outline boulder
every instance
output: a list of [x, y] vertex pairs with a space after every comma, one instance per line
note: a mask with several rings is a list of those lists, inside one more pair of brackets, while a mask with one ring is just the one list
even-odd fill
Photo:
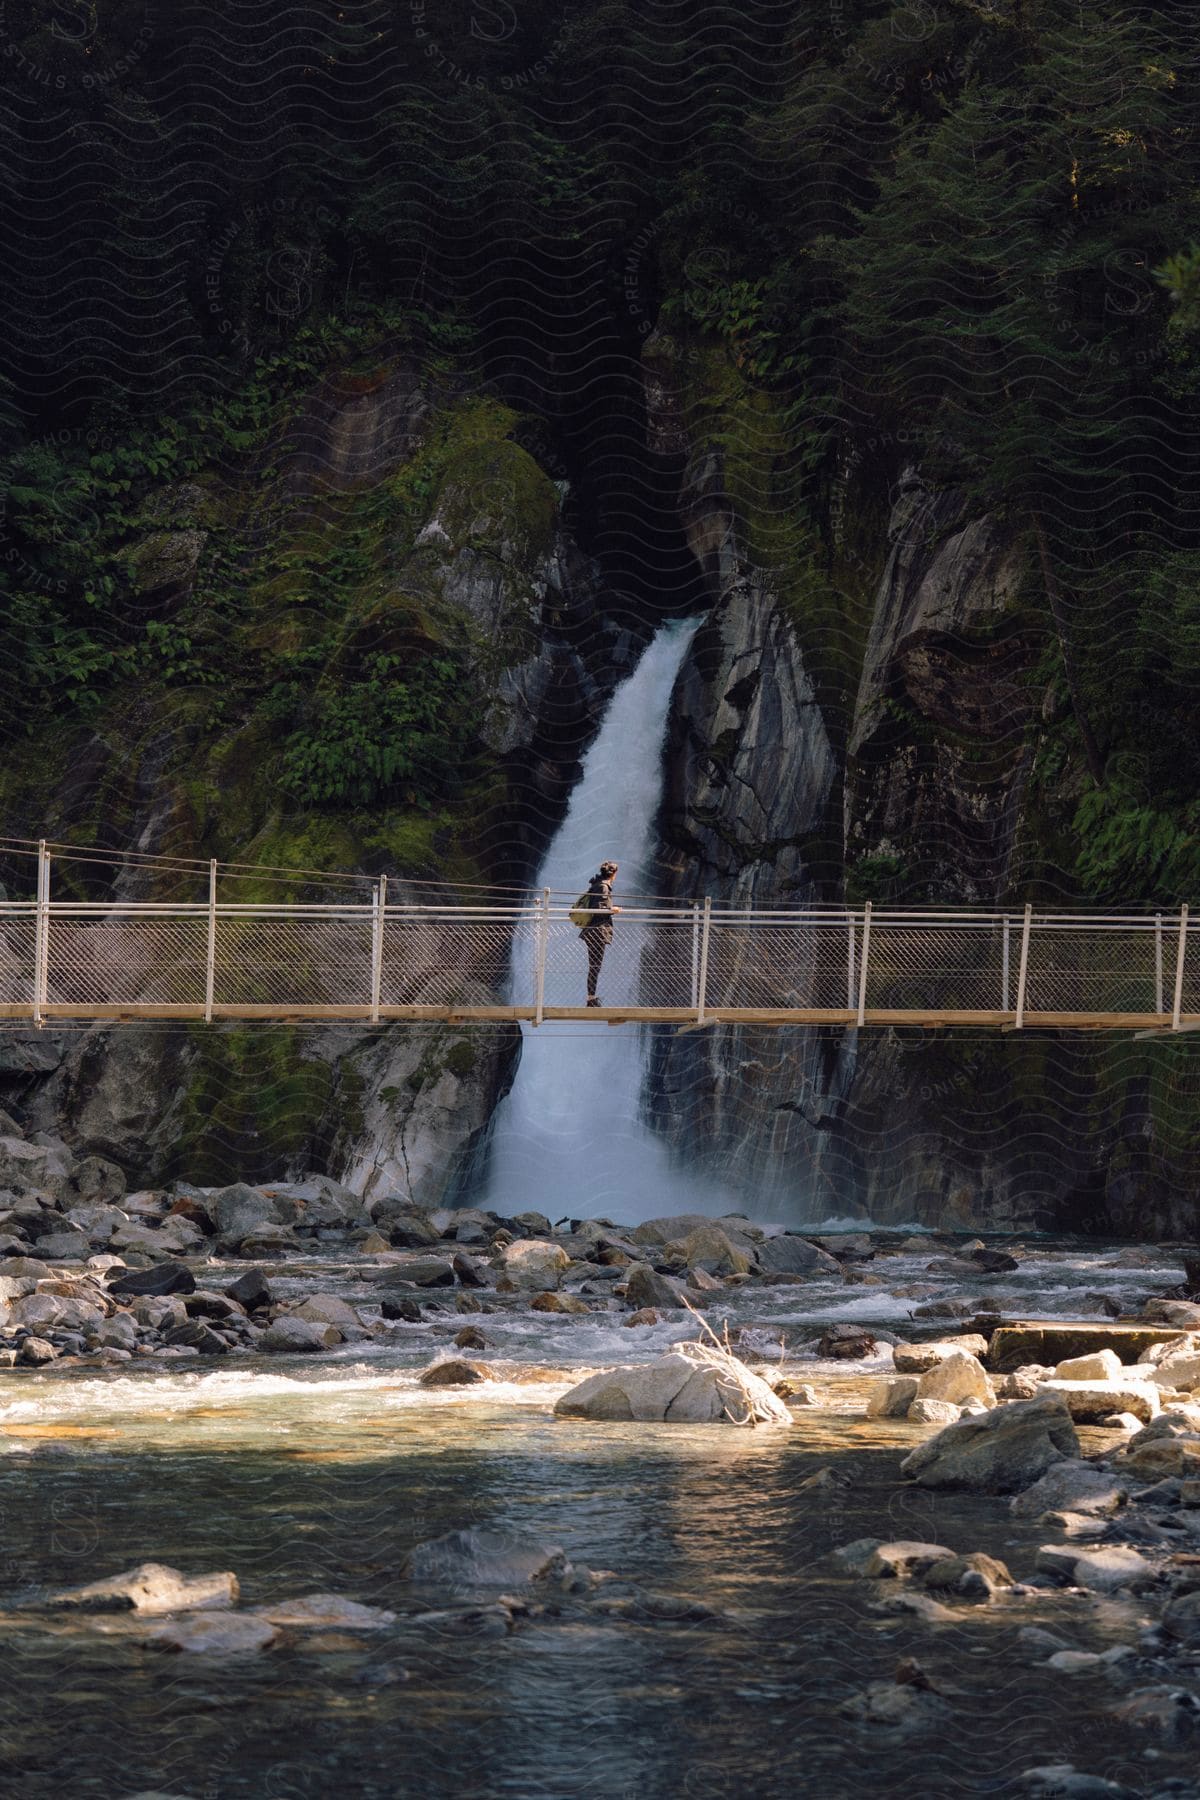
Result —
[[88, 1237], [82, 1232], [73, 1230], [54, 1232], [38, 1239], [39, 1255], [56, 1262], [83, 1260], [89, 1253], [91, 1246]]
[[392, 1245], [405, 1248], [422, 1249], [438, 1244], [442, 1235], [427, 1214], [414, 1208], [411, 1202], [391, 1195], [371, 1205], [368, 1210], [375, 1225], [387, 1234]]
[[195, 1277], [187, 1266], [178, 1262], [171, 1261], [143, 1270], [122, 1270], [108, 1284], [108, 1291], [115, 1296], [151, 1295], [157, 1296], [193, 1292], [196, 1287]]
[[381, 1303], [380, 1311], [383, 1319], [413, 1323], [419, 1323], [423, 1317], [419, 1302], [413, 1297], [404, 1296], [397, 1298], [384, 1298]]
[[520, 1289], [543, 1291], [557, 1289], [571, 1259], [561, 1245], [540, 1239], [523, 1239], [510, 1244], [499, 1253], [499, 1264], [506, 1276]]
[[477, 1527], [454, 1531], [416, 1546], [402, 1564], [399, 1574], [416, 1583], [441, 1585], [455, 1590], [481, 1588], [514, 1589], [564, 1574], [569, 1566], [561, 1547], [501, 1529]]
[[64, 1203], [69, 1203], [76, 1197], [82, 1202], [109, 1203], [119, 1200], [126, 1193], [125, 1175], [118, 1165], [102, 1157], [93, 1155], [86, 1157], [76, 1164], [63, 1188]]
[[747, 1251], [736, 1246], [719, 1226], [710, 1223], [667, 1245], [667, 1251], [681, 1256], [688, 1269], [701, 1268], [714, 1275], [749, 1274], [755, 1266], [754, 1259]]
[[768, 1279], [775, 1273], [840, 1276], [842, 1267], [835, 1257], [804, 1237], [788, 1234], [783, 1234], [766, 1238], [755, 1247], [755, 1256], [761, 1270]]
[[1065, 1511], [1097, 1517], [1110, 1517], [1125, 1505], [1129, 1497], [1129, 1482], [1081, 1460], [1062, 1460], [1055, 1463], [1033, 1484], [1014, 1496], [1009, 1505], [1010, 1512], [1017, 1517], [1038, 1518], [1050, 1511]]
[[59, 1353], [56, 1347], [46, 1339], [31, 1335], [24, 1339], [17, 1354], [21, 1362], [34, 1366], [39, 1366], [56, 1360]]
[[1200, 1648], [1200, 1588], [1182, 1595], [1170, 1601], [1165, 1608], [1162, 1617], [1162, 1628], [1165, 1634], [1174, 1641], [1195, 1648]]
[[87, 1203], [71, 1207], [65, 1216], [65, 1223], [84, 1233], [91, 1244], [105, 1244], [111, 1239], [114, 1233], [130, 1222], [127, 1214], [117, 1207], [106, 1204]]
[[332, 1594], [318, 1593], [254, 1607], [252, 1616], [265, 1620], [274, 1625], [291, 1629], [372, 1631], [381, 1629], [393, 1623], [396, 1616], [394, 1612], [361, 1604]]
[[411, 1283], [421, 1287], [451, 1287], [455, 1285], [455, 1275], [451, 1261], [443, 1256], [407, 1256], [403, 1260], [370, 1271], [367, 1278], [374, 1286], [397, 1286]]
[[660, 1217], [640, 1224], [628, 1234], [630, 1241], [639, 1246], [663, 1245], [686, 1237], [693, 1231], [705, 1229], [717, 1223], [731, 1240], [742, 1245], [756, 1241], [746, 1231], [748, 1221], [738, 1216], [728, 1216], [716, 1221], [709, 1215], [685, 1214]]
[[294, 1234], [288, 1226], [265, 1223], [249, 1231], [236, 1247], [238, 1255], [252, 1258], [285, 1256], [299, 1248]]
[[1200, 1387], [1200, 1351], [1190, 1350], [1168, 1355], [1152, 1366], [1140, 1364], [1125, 1372], [1130, 1376], [1151, 1381], [1157, 1385], [1183, 1391], [1192, 1391]]
[[866, 1416], [904, 1418], [917, 1393], [918, 1379], [915, 1375], [904, 1374], [894, 1377], [881, 1377], [872, 1383], [867, 1395]]
[[971, 1601], [987, 1601], [998, 1592], [1013, 1585], [1012, 1577], [1006, 1565], [982, 1552], [973, 1552], [965, 1555], [951, 1555], [927, 1568], [924, 1575], [924, 1585], [927, 1590], [943, 1597], [954, 1597]]
[[482, 1350], [488, 1348], [488, 1341], [481, 1330], [473, 1326], [464, 1326], [455, 1336], [453, 1341], [455, 1348], [461, 1349]]
[[285, 1314], [276, 1319], [264, 1332], [257, 1345], [261, 1350], [274, 1353], [310, 1353], [322, 1351], [340, 1342], [341, 1334], [335, 1325]]
[[1117, 1545], [1089, 1549], [1066, 1545], [1048, 1545], [1038, 1550], [1034, 1565], [1041, 1572], [1075, 1586], [1085, 1587], [1096, 1592], [1114, 1592], [1152, 1575], [1152, 1565], [1137, 1551], [1127, 1546]]
[[552, 1291], [534, 1294], [529, 1302], [531, 1310], [548, 1313], [565, 1314], [590, 1314], [590, 1309], [585, 1301], [575, 1296]]
[[7, 1190], [16, 1195], [43, 1193], [57, 1195], [62, 1185], [62, 1176], [57, 1172], [58, 1163], [52, 1152], [44, 1147], [29, 1143], [18, 1137], [0, 1136], [0, 1190]]
[[946, 1425], [960, 1417], [960, 1409], [955, 1403], [928, 1396], [917, 1396], [911, 1403], [904, 1415], [909, 1422], [916, 1423]]
[[95, 1339], [100, 1347], [133, 1350], [138, 1342], [138, 1335], [135, 1320], [127, 1313], [118, 1313], [99, 1325]]
[[281, 1224], [286, 1222], [275, 1199], [260, 1190], [243, 1183], [235, 1183], [208, 1196], [205, 1205], [219, 1237], [228, 1244], [238, 1245], [257, 1228], [267, 1224]]
[[1079, 1441], [1065, 1404], [1055, 1395], [995, 1408], [987, 1413], [959, 1419], [913, 1450], [900, 1465], [901, 1473], [925, 1487], [1006, 1494], [1026, 1488], [1056, 1462], [1079, 1456]]
[[189, 1610], [232, 1607], [239, 1597], [239, 1586], [236, 1575], [229, 1571], [188, 1577], [170, 1566], [146, 1563], [120, 1574], [78, 1587], [59, 1590], [47, 1596], [46, 1605], [57, 1608], [74, 1608], [92, 1611], [134, 1611], [149, 1615]]
[[839, 1322], [830, 1326], [822, 1333], [817, 1346], [817, 1353], [820, 1357], [840, 1361], [861, 1359], [875, 1354], [878, 1348], [877, 1339], [862, 1326], [846, 1322]]
[[485, 1268], [480, 1262], [463, 1251], [455, 1251], [452, 1261], [452, 1268], [459, 1281], [464, 1287], [483, 1288], [489, 1286], [489, 1277]]
[[465, 1360], [452, 1358], [436, 1362], [425, 1369], [418, 1378], [420, 1386], [428, 1388], [472, 1385], [493, 1378], [491, 1369], [486, 1365]]
[[678, 1286], [669, 1278], [660, 1274], [646, 1264], [635, 1264], [629, 1269], [625, 1278], [625, 1302], [634, 1309], [678, 1309], [682, 1303]]
[[199, 1319], [188, 1319], [185, 1323], [171, 1327], [163, 1334], [166, 1345], [195, 1349], [200, 1355], [222, 1355], [228, 1352], [229, 1346], [221, 1335]]
[[959, 1404], [969, 1398], [979, 1399], [987, 1408], [995, 1405], [996, 1397], [989, 1377], [976, 1357], [956, 1348], [919, 1377], [917, 1397]]
[[660, 1322], [658, 1313], [652, 1308], [643, 1308], [627, 1316], [621, 1320], [622, 1326], [631, 1328], [656, 1325]]
[[987, 1353], [987, 1341], [981, 1334], [967, 1334], [956, 1338], [918, 1344], [898, 1344], [893, 1347], [894, 1366], [898, 1373], [923, 1375], [957, 1352], [965, 1352], [979, 1359]]
[[1094, 1352], [1062, 1361], [1055, 1367], [1054, 1380], [1093, 1382], [1113, 1382], [1120, 1379], [1124, 1371], [1120, 1358], [1112, 1349], [1104, 1348]]
[[326, 1294], [316, 1294], [308, 1297], [287, 1316], [323, 1324], [333, 1325], [339, 1328], [348, 1326], [356, 1328], [362, 1326], [362, 1320], [353, 1307], [337, 1296]]
[[1147, 1319], [1186, 1329], [1200, 1329], [1200, 1304], [1183, 1300], [1153, 1299], [1146, 1303], [1142, 1313]]
[[1039, 1393], [1061, 1397], [1072, 1418], [1080, 1422], [1095, 1422], [1115, 1412], [1128, 1411], [1148, 1422], [1156, 1416], [1160, 1408], [1159, 1392], [1153, 1383], [1130, 1380], [1061, 1380], [1057, 1379], [1040, 1383]]
[[690, 1355], [674, 1353], [646, 1364], [616, 1368], [589, 1377], [561, 1397], [554, 1408], [557, 1416], [598, 1420], [687, 1423], [748, 1422], [791, 1425], [791, 1413], [766, 1383], [746, 1369], [731, 1371], [724, 1359], [705, 1360], [702, 1346]]
[[225, 1295], [249, 1311], [272, 1304], [274, 1297], [265, 1273], [259, 1269], [250, 1269], [228, 1284], [224, 1290]]
[[900, 1540], [880, 1543], [867, 1556], [861, 1572], [869, 1578], [903, 1578], [921, 1574], [927, 1569], [951, 1557], [954, 1553], [945, 1546], [918, 1541]]

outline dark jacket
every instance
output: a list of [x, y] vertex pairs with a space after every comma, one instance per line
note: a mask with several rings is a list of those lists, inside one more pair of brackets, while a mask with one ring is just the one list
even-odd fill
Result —
[[613, 932], [613, 920], [611, 890], [611, 882], [596, 874], [590, 880], [587, 891], [589, 906], [592, 912], [591, 922], [581, 930], [581, 937], [589, 935], [604, 943], [611, 943]]

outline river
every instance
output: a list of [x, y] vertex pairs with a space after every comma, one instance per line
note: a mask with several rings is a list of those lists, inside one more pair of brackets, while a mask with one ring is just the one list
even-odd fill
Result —
[[[862, 1536], [917, 1538], [994, 1553], [1024, 1577], [1047, 1527], [1010, 1518], [1005, 1500], [919, 1491], [898, 1481], [898, 1460], [929, 1428], [861, 1417], [866, 1378], [890, 1359], [886, 1344], [862, 1364], [829, 1363], [810, 1354], [815, 1327], [836, 1319], [910, 1331], [915, 1295], [964, 1294], [961, 1282], [927, 1274], [930, 1245], [901, 1249], [895, 1236], [857, 1269], [862, 1279], [729, 1291], [708, 1317], [760, 1328], [746, 1343], [814, 1386], [817, 1406], [797, 1409], [792, 1431], [579, 1423], [553, 1417], [552, 1402], [584, 1369], [653, 1355], [695, 1329], [686, 1317], [631, 1331], [616, 1314], [556, 1318], [517, 1306], [468, 1318], [484, 1332], [493, 1380], [433, 1395], [415, 1377], [465, 1323], [448, 1290], [386, 1343], [348, 1346], [316, 1361], [231, 1356], [209, 1365], [0, 1374], [4, 1583], [10, 1606], [41, 1586], [76, 1583], [147, 1561], [238, 1574], [244, 1607], [322, 1590], [397, 1612], [381, 1633], [309, 1632], [252, 1657], [171, 1656], [99, 1634], [94, 1621], [0, 1616], [7, 1670], [0, 1748], [20, 1800], [162, 1792], [195, 1800], [297, 1800], [301, 1796], [624, 1796], [945, 1795], [1010, 1792], [1019, 1769], [1062, 1760], [1141, 1783], [1190, 1770], [1186, 1747], [1168, 1743], [1151, 1766], [1112, 1717], [1105, 1683], [1052, 1680], [1018, 1633], [1042, 1622], [1080, 1648], [1103, 1648], [1128, 1621], [1065, 1592], [994, 1602], [933, 1631], [919, 1619], [866, 1610], [862, 1587], [825, 1560], [832, 1549]], [[521, 1618], [510, 1632], [411, 1624], [414, 1602], [400, 1565], [413, 1546], [452, 1528], [503, 1525], [561, 1545], [572, 1559], [713, 1610], [708, 1621], [604, 1614], [585, 1606]], [[1131, 1248], [1031, 1240], [1015, 1273], [981, 1279], [969, 1302], [1070, 1317], [1086, 1292], [1124, 1299], [1178, 1279], [1174, 1260]], [[908, 1743], [838, 1714], [838, 1704], [912, 1655], [952, 1690], [944, 1729]], [[278, 1293], [337, 1292], [371, 1311], [378, 1297], [356, 1265], [324, 1253], [272, 1271]], [[839, 1477], [832, 1488], [803, 1485], [822, 1468]]]

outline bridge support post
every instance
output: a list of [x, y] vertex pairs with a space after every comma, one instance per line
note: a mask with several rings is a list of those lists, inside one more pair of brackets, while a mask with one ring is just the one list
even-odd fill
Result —
[[551, 890], [547, 887], [542, 890], [539, 905], [535, 981], [535, 1016], [533, 1022], [535, 1028], [543, 1023], [544, 1011], [545, 979], [548, 939], [550, 896]]
[[1007, 914], [1002, 919], [1002, 987], [1001, 1010], [1006, 1013], [1010, 1010], [1009, 1002], [1010, 990], [1010, 920]]
[[1155, 914], [1155, 1012], [1161, 1016], [1165, 1010], [1163, 920], [1161, 912]]
[[856, 1026], [860, 1028], [865, 1024], [867, 982], [872, 910], [872, 903], [868, 900], [864, 906], [861, 956], [859, 967]]
[[204, 1015], [205, 1023], [212, 1024], [215, 980], [215, 959], [217, 916], [216, 909], [217, 860], [212, 858], [209, 867], [209, 887], [206, 954]]
[[1023, 1028], [1027, 982], [1032, 910], [1031, 902], [1025, 904], [1020, 951], [1014, 1027], [1018, 1029]]
[[373, 897], [372, 936], [371, 1024], [379, 1024], [380, 1014], [387, 879], [386, 875], [381, 875]]
[[48, 987], [48, 962], [50, 863], [46, 840], [39, 840], [36, 898], [33, 997], [32, 1017], [34, 1025], [40, 1030], [43, 1025], [43, 1009], [47, 1001]]
[[1189, 909], [1185, 903], [1181, 909], [1174, 985], [1172, 1023], [1172, 1030], [1177, 1031], [1181, 1030], [1182, 1002], [1186, 955]]
[[694, 901], [692, 911], [691, 972], [691, 1004], [693, 1008], [699, 1007], [699, 965], [700, 943], [700, 904]]
[[705, 1024], [705, 1013], [711, 922], [711, 898], [706, 895], [703, 905], [703, 918], [699, 954], [697, 985], [696, 1022], [699, 1026]]
[[855, 925], [853, 912], [847, 911], [847, 1008], [852, 1010], [856, 1008], [857, 1000]]

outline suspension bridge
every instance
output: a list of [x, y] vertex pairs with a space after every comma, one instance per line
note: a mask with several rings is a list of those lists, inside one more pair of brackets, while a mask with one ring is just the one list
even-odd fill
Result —
[[0, 1021], [43, 1027], [60, 1021], [118, 1023], [150, 1020], [388, 1022], [660, 1023], [690, 1029], [725, 1024], [1142, 1031], [1149, 1034], [1200, 1030], [1200, 936], [1185, 907], [1177, 913], [1112, 914], [1018, 909], [823, 906], [748, 910], [700, 901], [645, 900], [621, 910], [600, 978], [610, 1002], [585, 1007], [586, 954], [569, 914], [577, 896], [537, 892], [412, 903], [389, 897], [387, 877], [360, 886], [354, 900], [275, 903], [218, 898], [221, 867], [208, 864], [208, 898], [190, 901], [53, 898], [51, 849], [38, 845], [34, 897], [0, 900]]

